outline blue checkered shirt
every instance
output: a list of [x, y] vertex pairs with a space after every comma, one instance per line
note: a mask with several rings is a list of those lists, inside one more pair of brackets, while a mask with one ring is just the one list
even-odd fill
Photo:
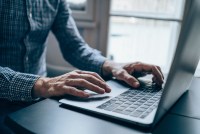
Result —
[[105, 59], [98, 51], [93, 49], [88, 46], [80, 36], [74, 21], [71, 16], [71, 12], [66, 1], [67, 0], [1, 0], [0, 3], [0, 84], [0, 99], [4, 99], [12, 101], [32, 101], [33, 99], [31, 94], [33, 86], [37, 79], [41, 77], [46, 75], [46, 63], [45, 59], [46, 51], [46, 46], [45, 42], [47, 38], [49, 32], [52, 31], [56, 37], [58, 41], [64, 58], [73, 65], [83, 70], [87, 70], [96, 72], [100, 74], [102, 66], [105, 60]]

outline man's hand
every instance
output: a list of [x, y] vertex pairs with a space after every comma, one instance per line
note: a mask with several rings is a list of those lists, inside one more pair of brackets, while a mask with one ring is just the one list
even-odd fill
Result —
[[106, 84], [105, 82], [98, 74], [91, 72], [77, 70], [57, 77], [51, 78], [41, 78], [37, 80], [33, 88], [33, 96], [36, 97], [45, 97], [45, 98], [53, 96], [59, 96], [63, 95], [68, 94], [75, 96], [82, 97], [89, 97], [89, 94], [82, 90], [79, 90], [86, 88], [97, 93], [102, 94], [106, 92], [109, 93], [111, 90]]
[[139, 62], [125, 64], [121, 64], [109, 61], [106, 61], [103, 66], [102, 71], [104, 76], [107, 77], [115, 77], [116, 79], [125, 81], [127, 84], [135, 88], [139, 87], [140, 85], [139, 80], [138, 82], [137, 77], [146, 75], [147, 74], [152, 74], [153, 76], [152, 78], [153, 82], [157, 83], [158, 85], [162, 85], [164, 77], [161, 70], [159, 66], [152, 65]]

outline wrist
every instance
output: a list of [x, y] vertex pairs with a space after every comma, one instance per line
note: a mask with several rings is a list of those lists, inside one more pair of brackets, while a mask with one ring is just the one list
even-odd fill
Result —
[[102, 69], [102, 73], [103, 77], [110, 78], [114, 77], [113, 76], [112, 72], [115, 66], [116, 67], [117, 67], [117, 63], [116, 63], [112, 61], [108, 61], [108, 60], [104, 62]]
[[47, 83], [47, 80], [48, 82], [50, 78], [46, 78], [42, 77], [38, 79], [35, 83], [33, 87], [33, 98], [37, 98], [44, 97], [44, 94]]

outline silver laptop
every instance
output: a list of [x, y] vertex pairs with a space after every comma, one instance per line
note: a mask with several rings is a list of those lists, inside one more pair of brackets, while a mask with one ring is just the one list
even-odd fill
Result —
[[186, 5], [187, 8], [184, 15], [183, 22], [174, 57], [170, 70], [165, 83], [162, 88], [158, 86], [149, 81], [145, 80], [141, 80], [141, 87], [138, 89], [134, 89], [127, 86], [122, 83], [115, 80], [111, 80], [106, 83], [112, 88], [112, 92], [107, 94], [100, 95], [88, 90], [87, 92], [91, 92], [92, 96], [90, 98], [84, 99], [73, 97], [67, 97], [59, 101], [64, 104], [65, 104], [93, 112], [138, 125], [145, 127], [150, 127], [154, 126], [181, 96], [184, 92], [188, 90], [198, 63], [200, 56], [200, 0], [188, 0], [188, 3]]

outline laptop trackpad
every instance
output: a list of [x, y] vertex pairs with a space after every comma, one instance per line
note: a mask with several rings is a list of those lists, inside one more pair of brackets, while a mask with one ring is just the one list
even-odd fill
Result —
[[100, 101], [107, 99], [111, 97], [110, 95], [105, 93], [106, 94], [100, 94], [93, 92], [89, 90], [86, 90], [84, 91], [90, 94], [90, 97], [88, 98], [84, 98], [68, 95], [66, 96], [65, 99], [74, 101], [85, 102]]

